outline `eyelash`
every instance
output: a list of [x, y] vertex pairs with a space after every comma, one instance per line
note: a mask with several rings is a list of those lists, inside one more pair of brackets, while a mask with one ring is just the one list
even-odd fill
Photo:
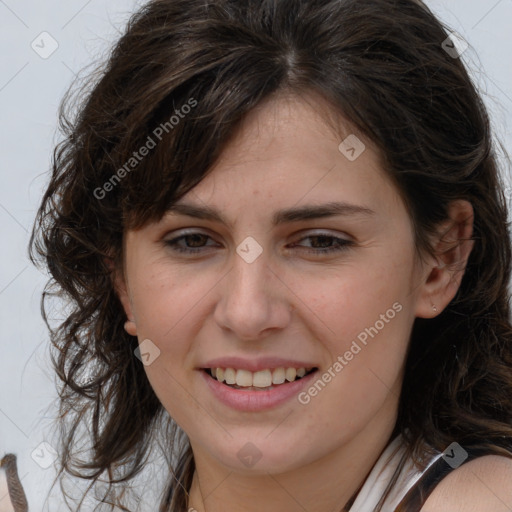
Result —
[[[318, 255], [346, 251], [355, 244], [352, 241], [344, 239], [327, 234], [317, 234], [304, 237], [299, 240], [299, 242], [311, 238], [321, 238], [334, 240], [339, 245], [334, 247], [329, 247], [321, 249], [305, 248], [306, 252]], [[170, 247], [174, 251], [187, 254], [196, 254], [200, 252], [208, 246], [193, 248], [184, 248], [177, 245], [180, 241], [189, 238], [187, 237], [200, 236], [205, 237], [211, 240], [211, 236], [198, 232], [191, 232], [169, 240], [164, 241], [165, 245]]]

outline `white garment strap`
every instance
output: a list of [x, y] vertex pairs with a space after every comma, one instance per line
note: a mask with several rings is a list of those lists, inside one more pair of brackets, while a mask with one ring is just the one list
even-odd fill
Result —
[[[377, 461], [364, 483], [356, 499], [348, 512], [372, 512], [376, 505], [380, 500], [386, 488], [405, 453], [405, 447], [402, 436], [400, 434], [389, 444]], [[426, 470], [442, 456], [440, 452], [436, 456], [432, 457], [424, 471], [420, 471], [414, 464], [411, 458], [406, 460], [394, 487], [390, 494], [383, 505], [382, 512], [393, 512], [403, 498]], [[393, 455], [394, 450], [398, 451]]]

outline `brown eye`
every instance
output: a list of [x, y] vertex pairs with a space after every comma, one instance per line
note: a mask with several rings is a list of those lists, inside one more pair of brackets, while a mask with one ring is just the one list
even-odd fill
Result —
[[[202, 248], [213, 247], [210, 245], [206, 245], [207, 240], [212, 240], [211, 237], [203, 233], [187, 233], [175, 238], [169, 240], [165, 240], [165, 245], [171, 247], [174, 251], [186, 253], [196, 253], [201, 252]], [[182, 242], [184, 242], [184, 246]]]
[[298, 241], [310, 240], [311, 242], [309, 247], [304, 247], [294, 243], [295, 246], [303, 247], [308, 252], [319, 254], [323, 254], [333, 252], [339, 252], [348, 250], [348, 249], [355, 244], [350, 240], [344, 239], [327, 234], [314, 234], [301, 239]]

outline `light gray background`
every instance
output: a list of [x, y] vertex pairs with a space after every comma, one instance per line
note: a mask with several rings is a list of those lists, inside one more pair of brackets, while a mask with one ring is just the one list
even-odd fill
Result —
[[[53, 476], [52, 469], [43, 469], [35, 461], [38, 453], [41, 462], [50, 460], [52, 453], [40, 445], [43, 441], [50, 443], [54, 433], [48, 431], [48, 420], [52, 413], [49, 408], [56, 397], [53, 374], [48, 360], [48, 336], [40, 314], [40, 296], [46, 277], [32, 267], [27, 258], [27, 245], [32, 222], [46, 182], [52, 149], [59, 138], [56, 132], [57, 109], [62, 96], [78, 71], [103, 55], [119, 34], [132, 11], [143, 2], [132, 0], [70, 0], [66, 1], [0, 0], [0, 106], [1, 118], [0, 159], [0, 212], [1, 246], [0, 286], [0, 457], [7, 452], [17, 453], [19, 471], [32, 511], [39, 512]], [[512, 17], [512, 0], [431, 0], [426, 3], [447, 23], [468, 41], [470, 48], [462, 56], [469, 65], [488, 106], [496, 134], [509, 152], [512, 147], [512, 33], [510, 21]], [[32, 49], [31, 44], [45, 30], [58, 42], [58, 49], [45, 60]], [[53, 503], [51, 511], [65, 510]], [[44, 47], [49, 48], [49, 38]]]

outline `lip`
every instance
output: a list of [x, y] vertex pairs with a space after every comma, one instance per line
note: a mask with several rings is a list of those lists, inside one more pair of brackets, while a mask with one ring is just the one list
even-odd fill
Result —
[[211, 360], [200, 366], [200, 369], [219, 368], [229, 368], [247, 370], [253, 372], [255, 372], [267, 369], [284, 368], [318, 368], [318, 364], [275, 357], [267, 357], [255, 359], [246, 359], [238, 357], [226, 357]]
[[298, 380], [281, 384], [270, 390], [262, 391], [249, 391], [232, 388], [216, 380], [203, 370], [199, 370], [202, 377], [212, 393], [220, 402], [235, 410], [249, 412], [256, 412], [277, 407], [282, 404], [296, 397], [304, 387], [308, 386], [313, 378], [317, 375], [318, 370], [314, 371]]

